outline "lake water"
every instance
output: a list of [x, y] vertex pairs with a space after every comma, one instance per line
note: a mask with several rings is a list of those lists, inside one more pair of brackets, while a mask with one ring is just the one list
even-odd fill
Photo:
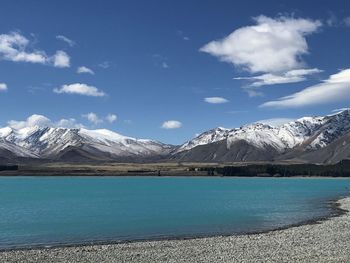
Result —
[[78, 244], [97, 241], [111, 241], [225, 234], [229, 234], [267, 230], [285, 226], [328, 215], [332, 212], [328, 201], [350, 194], [350, 179], [322, 179], [240, 178], [178, 177], [174, 178], [156, 177], [0, 177], [0, 249], [41, 245]]

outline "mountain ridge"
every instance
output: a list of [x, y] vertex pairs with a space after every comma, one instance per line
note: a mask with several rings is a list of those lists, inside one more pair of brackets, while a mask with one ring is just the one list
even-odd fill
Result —
[[9, 159], [22, 158], [43, 159], [63, 161], [87, 161], [91, 160], [100, 161], [152, 161], [157, 160], [211, 162], [235, 162], [288, 160], [323, 163], [339, 161], [350, 157], [350, 148], [348, 144], [350, 140], [350, 110], [346, 109], [337, 113], [320, 117], [304, 117], [279, 126], [271, 126], [267, 124], [259, 123], [248, 124], [238, 128], [229, 129], [220, 127], [206, 131], [179, 146], [166, 144], [153, 140], [132, 138], [106, 129], [89, 130], [84, 128], [60, 128], [32, 126], [19, 129], [8, 127], [0, 128], [0, 157]]
[[[145, 158], [153, 156], [168, 154], [171, 150], [173, 146], [155, 141], [135, 138], [124, 136], [119, 134], [105, 129], [91, 130], [80, 128], [68, 129], [70, 128], [57, 128], [33, 126], [20, 129], [15, 129], [8, 127], [0, 129], [0, 138], [3, 142], [0, 141], [0, 149], [3, 145], [11, 144], [15, 146], [24, 149], [26, 154], [20, 155], [24, 157], [50, 159], [55, 160], [59, 160], [61, 155], [69, 150], [76, 149], [77, 152], [84, 153], [91, 156], [91, 159], [102, 159], [110, 160], [117, 159], [121, 157], [141, 157]], [[18, 150], [13, 148], [11, 151], [18, 155]], [[99, 158], [104, 156], [106, 158]]]

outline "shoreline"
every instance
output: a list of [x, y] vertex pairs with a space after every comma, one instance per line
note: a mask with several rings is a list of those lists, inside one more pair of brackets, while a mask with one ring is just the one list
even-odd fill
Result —
[[92, 177], [111, 177], [144, 177], [169, 178], [173, 177], [175, 178], [179, 177], [190, 178], [266, 178], [287, 179], [300, 178], [313, 179], [311, 178], [320, 179], [350, 179], [350, 177], [346, 176], [331, 176], [309, 175], [283, 176], [261, 176], [257, 175], [253, 176], [238, 176], [234, 175], [232, 176], [212, 175], [208, 175], [205, 173], [190, 173], [186, 172], [178, 173], [165, 173], [158, 175], [155, 173], [127, 173], [123, 172], [117, 173], [100, 173], [102, 172], [94, 173], [59, 173], [61, 172], [53, 173], [49, 172], [47, 173], [27, 172], [23, 173], [0, 171], [0, 178], [5, 177], [14, 177], [12, 178], [21, 177], [37, 177], [41, 178], [48, 177], [63, 177], [61, 178], [70, 177], [83, 177], [87, 178]]
[[[290, 232], [301, 236], [303, 238], [305, 229], [314, 229], [316, 237], [324, 233], [317, 228], [323, 229], [326, 226], [336, 226], [338, 221], [345, 223], [347, 228], [340, 231], [346, 235], [346, 240], [350, 250], [350, 211], [350, 197], [341, 197], [338, 199], [329, 201], [333, 211], [328, 216], [311, 220], [275, 229], [250, 233], [235, 234], [195, 237], [169, 238], [150, 240], [140, 240], [117, 242], [99, 242], [82, 244], [62, 245], [46, 247], [39, 247], [6, 249], [0, 251], [0, 262], [18, 262], [19, 257], [27, 260], [22, 262], [65, 262], [71, 260], [75, 262], [97, 262], [102, 253], [106, 250], [110, 250], [111, 253], [117, 255], [117, 261], [113, 261], [113, 257], [98, 262], [162, 262], [164, 261], [157, 261], [157, 255], [164, 247], [179, 247], [178, 256], [172, 259], [173, 252], [168, 255], [161, 255], [168, 257], [164, 262], [186, 262], [184, 261], [171, 261], [185, 256], [189, 262], [199, 262], [194, 258], [189, 258], [180, 250], [193, 246], [199, 243], [204, 247], [208, 247], [227, 245], [227, 242], [238, 240], [246, 240], [248, 246], [259, 246], [261, 242], [255, 242], [255, 244], [248, 241], [257, 239], [262, 240], [267, 239], [272, 236], [276, 236], [281, 239], [280, 236]], [[117, 253], [125, 250], [133, 252], [138, 255], [136, 259], [131, 258], [127, 255], [121, 256]], [[154, 252], [149, 259], [147, 254], [143, 255], [143, 250], [139, 248], [146, 247], [151, 247]], [[89, 255], [92, 261], [86, 261], [81, 258], [86, 251], [90, 251]], [[221, 255], [213, 255], [208, 251], [208, 258]], [[322, 261], [314, 261], [307, 260], [298, 262], [324, 262]], [[238, 248], [233, 247], [233, 255]], [[241, 262], [255, 262], [253, 261], [245, 261], [243, 257]], [[343, 261], [323, 261], [326, 262], [345, 262]], [[269, 247], [268, 251], [273, 251], [273, 247]], [[57, 254], [61, 255], [56, 259]], [[285, 261], [275, 261], [279, 263]], [[339, 233], [333, 233], [335, 236]], [[216, 262], [210, 260], [207, 262]], [[62, 261], [58, 258], [62, 257]], [[48, 261], [47, 257], [51, 258]], [[348, 259], [350, 260], [350, 254]]]
[[277, 162], [241, 162], [223, 163], [189, 162], [173, 162], [161, 161], [139, 163], [107, 162], [78, 163], [60, 162], [45, 162], [45, 161], [30, 163], [23, 163], [13, 164], [0, 170], [0, 176], [26, 176], [30, 175], [35, 176], [92, 176], [142, 176], [146, 177], [151, 176], [171, 176], [176, 177], [180, 176], [195, 177], [200, 177], [204, 176], [213, 177], [274, 177], [278, 178], [291, 177], [350, 178], [350, 162], [342, 162], [334, 164], [301, 163]]

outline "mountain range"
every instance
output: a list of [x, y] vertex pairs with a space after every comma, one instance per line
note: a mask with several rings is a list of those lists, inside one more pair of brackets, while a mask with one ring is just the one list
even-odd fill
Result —
[[350, 109], [333, 114], [321, 117], [304, 117], [277, 127], [259, 123], [250, 124], [237, 128], [230, 129], [219, 127], [205, 132], [179, 146], [171, 145], [152, 140], [140, 139], [124, 136], [106, 129], [90, 130], [82, 128], [76, 129], [45, 127], [34, 126], [17, 129], [9, 127], [0, 128], [0, 162], [17, 162], [31, 160], [42, 160], [75, 162], [103, 161], [136, 162], [158, 161], [162, 160], [188, 162], [251, 162], [264, 161], [268, 162], [277, 161], [324, 163], [333, 163], [350, 158]]

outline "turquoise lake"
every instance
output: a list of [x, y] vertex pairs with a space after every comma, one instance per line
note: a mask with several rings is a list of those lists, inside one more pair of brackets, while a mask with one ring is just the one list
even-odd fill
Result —
[[350, 180], [346, 179], [262, 178], [158, 177], [0, 177], [0, 249], [19, 247], [44, 246], [63, 244], [77, 244], [101, 241], [115, 241], [199, 236], [253, 232], [273, 229], [329, 215], [332, 211], [328, 201], [349, 195], [350, 191]]

